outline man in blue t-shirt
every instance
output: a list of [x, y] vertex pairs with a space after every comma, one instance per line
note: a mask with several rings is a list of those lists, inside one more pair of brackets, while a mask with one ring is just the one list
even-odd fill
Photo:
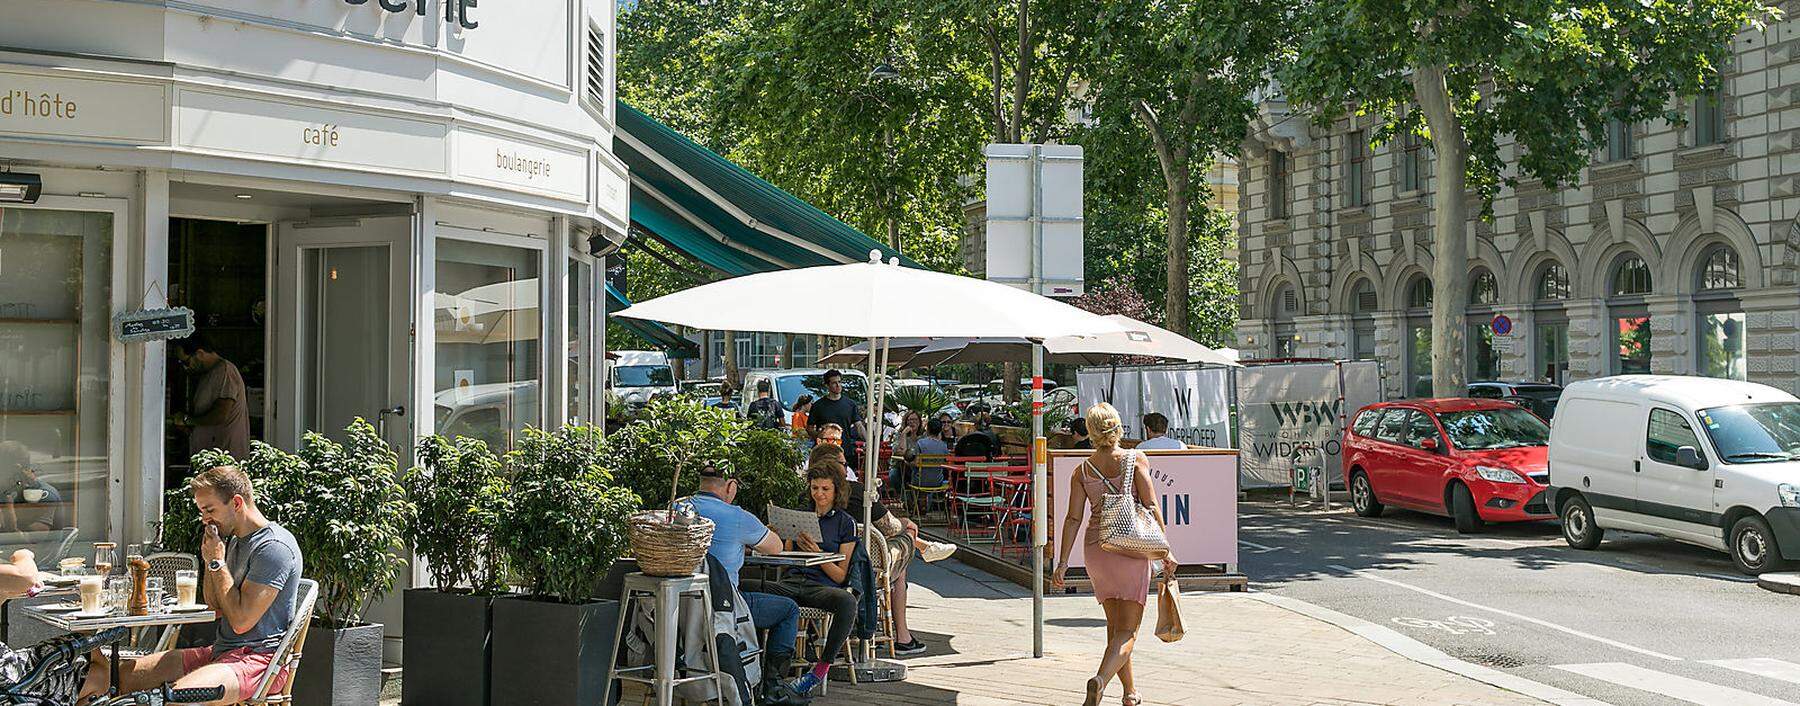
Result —
[[[780, 537], [749, 512], [733, 504], [740, 485], [727, 469], [710, 464], [701, 470], [700, 492], [687, 500], [696, 513], [712, 521], [715, 526], [708, 554], [722, 565], [732, 586], [737, 587], [747, 548], [767, 555], [783, 551]], [[779, 680], [793, 660], [798, 628], [799, 607], [792, 598], [765, 593], [745, 591], [743, 595], [750, 609], [755, 628], [770, 630], [765, 646], [762, 690], [765, 704], [810, 704], [810, 696]]]

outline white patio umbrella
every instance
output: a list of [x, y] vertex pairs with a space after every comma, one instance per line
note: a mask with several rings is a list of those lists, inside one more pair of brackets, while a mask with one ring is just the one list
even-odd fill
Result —
[[[841, 366], [866, 366], [871, 347], [868, 341], [861, 341], [840, 349], [818, 359], [817, 364], [822, 367]], [[906, 357], [932, 343], [932, 339], [916, 337], [890, 339], [888, 346], [890, 356]]]
[[1239, 366], [1235, 358], [1227, 356], [1174, 332], [1122, 315], [1115, 314], [1104, 317], [1126, 327], [1123, 331], [1112, 333], [1056, 337], [1044, 340], [1043, 345], [1053, 362], [1095, 365], [1109, 363], [1117, 356], [1136, 356], [1191, 363], [1195, 362], [1229, 366]]
[[[1004, 337], [1041, 339], [1059, 336], [1116, 333], [1127, 329], [1117, 322], [1040, 295], [990, 281], [899, 266], [897, 260], [882, 264], [879, 251], [871, 251], [869, 262], [764, 272], [718, 281], [634, 304], [613, 315], [707, 329], [845, 336], [869, 339], [874, 355], [867, 358], [869, 379], [887, 366], [889, 340], [899, 337]], [[863, 520], [870, 523], [880, 437], [871, 433], [864, 454], [865, 478], [872, 480], [864, 497]], [[880, 395], [869, 394], [866, 418], [871, 427], [881, 418]], [[1042, 464], [1034, 464], [1034, 495], [1045, 508]], [[1041, 645], [1041, 585], [1036, 587], [1038, 620], [1034, 621], [1034, 642]], [[796, 301], [814, 302], [814, 306], [794, 306]], [[1042, 512], [1033, 517], [1041, 523]]]

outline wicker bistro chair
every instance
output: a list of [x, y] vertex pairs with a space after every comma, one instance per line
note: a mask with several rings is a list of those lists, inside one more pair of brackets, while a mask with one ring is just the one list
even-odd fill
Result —
[[[300, 623], [287, 630], [272, 659], [269, 667], [251, 695], [247, 695], [243, 703], [252, 706], [267, 706], [271, 704], [288, 704], [292, 702], [291, 692], [298, 677], [302, 651], [312, 620], [312, 615], [318, 592], [318, 583], [311, 579], [301, 579], [294, 617]], [[275, 677], [284, 669], [292, 670], [286, 684], [279, 690], [273, 689]]]

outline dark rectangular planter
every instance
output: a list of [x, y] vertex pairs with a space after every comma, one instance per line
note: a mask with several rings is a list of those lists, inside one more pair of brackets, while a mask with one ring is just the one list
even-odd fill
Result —
[[384, 627], [380, 624], [369, 624], [333, 630], [315, 621], [307, 635], [300, 666], [293, 689], [293, 703], [297, 706], [366, 706], [380, 702]]
[[619, 601], [601, 600], [577, 605], [520, 597], [497, 598], [492, 605], [491, 706], [537, 706], [604, 705], [612, 703], [607, 675], [614, 658], [614, 641], [620, 615]]
[[431, 587], [406, 590], [403, 596], [403, 626], [404, 656], [401, 703], [405, 706], [487, 706], [489, 697], [490, 613], [493, 597], [442, 591]]

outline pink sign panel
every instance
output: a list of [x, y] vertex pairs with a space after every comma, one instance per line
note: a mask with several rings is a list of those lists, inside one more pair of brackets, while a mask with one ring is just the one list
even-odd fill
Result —
[[[1235, 451], [1215, 449], [1145, 451], [1150, 463], [1146, 471], [1156, 494], [1174, 554], [1183, 565], [1216, 564], [1234, 564], [1238, 563], [1237, 524], [1237, 472]], [[1061, 531], [1068, 509], [1070, 478], [1087, 457], [1086, 453], [1059, 452], [1053, 453], [1048, 470], [1054, 513], [1050, 518], [1053, 533]], [[1078, 536], [1069, 560], [1072, 568], [1084, 568], [1084, 537]], [[1088, 509], [1082, 509], [1082, 525], [1085, 532]], [[1051, 546], [1060, 548], [1059, 538]]]

